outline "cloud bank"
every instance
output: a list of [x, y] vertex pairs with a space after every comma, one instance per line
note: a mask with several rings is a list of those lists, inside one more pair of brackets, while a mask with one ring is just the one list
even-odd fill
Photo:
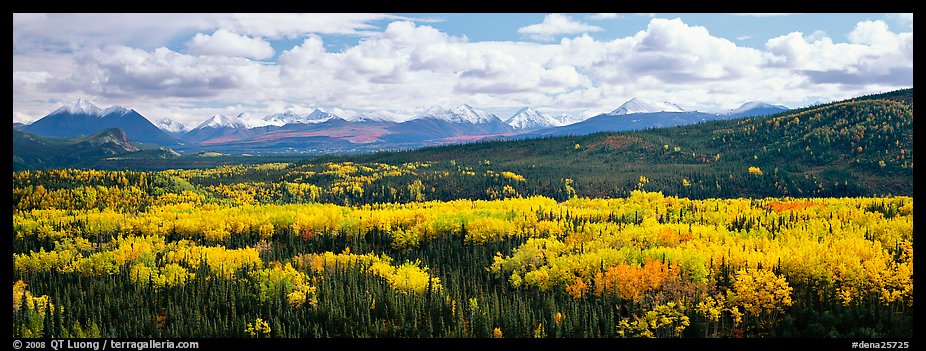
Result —
[[[505, 110], [528, 105], [545, 112], [587, 116], [609, 111], [633, 96], [655, 101], [672, 100], [687, 109], [707, 111], [730, 108], [753, 99], [793, 106], [912, 86], [913, 50], [912, 15], [910, 28], [893, 29], [883, 20], [860, 21], [841, 43], [822, 33], [784, 32], [757, 48], [743, 46], [681, 19], [652, 17], [637, 33], [605, 40], [590, 36], [605, 30], [561, 14], [549, 14], [541, 22], [517, 28], [524, 41], [474, 41], [463, 35], [451, 35], [424, 21], [384, 14], [236, 15], [115, 15], [14, 14], [13, 120], [29, 122], [49, 113], [62, 102], [85, 97], [107, 106], [117, 104], [134, 108], [153, 120], [172, 118], [192, 126], [216, 113], [234, 114], [245, 111], [257, 114], [325, 107], [366, 113], [378, 111], [391, 116], [413, 116], [431, 105], [468, 103], [481, 108]], [[357, 42], [337, 51], [331, 49], [332, 35], [355, 37]], [[62, 23], [60, 27], [46, 28], [48, 23]]]

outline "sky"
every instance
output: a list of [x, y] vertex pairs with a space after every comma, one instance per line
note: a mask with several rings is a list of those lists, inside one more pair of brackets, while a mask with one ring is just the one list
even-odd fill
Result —
[[410, 119], [433, 105], [454, 106], [465, 103], [505, 119], [525, 105], [550, 115], [564, 114], [581, 118], [608, 112], [634, 97], [653, 102], [670, 101], [687, 110], [714, 112], [735, 108], [748, 101], [764, 101], [792, 108], [907, 87], [913, 84], [913, 14], [699, 14], [651, 13], [359, 14], [62, 14], [14, 13], [13, 18], [13, 122], [30, 123], [81, 97], [102, 108], [117, 105], [133, 109], [154, 122], [168, 118], [192, 127], [216, 114], [261, 116], [288, 111], [307, 113], [318, 108], [341, 115], [379, 113], [399, 120]]

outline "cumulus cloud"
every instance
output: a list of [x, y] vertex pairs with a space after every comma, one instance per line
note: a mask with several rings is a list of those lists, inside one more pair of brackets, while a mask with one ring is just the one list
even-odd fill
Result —
[[594, 32], [603, 31], [603, 28], [591, 25], [578, 21], [573, 20], [571, 17], [557, 13], [546, 15], [542, 23], [525, 26], [518, 29], [518, 33], [525, 35], [534, 40], [549, 41], [553, 40], [555, 36], [570, 34], [576, 34], [588, 32]]
[[386, 14], [352, 13], [251, 13], [247, 14], [231, 14], [217, 18], [216, 22], [223, 26], [233, 28], [236, 32], [259, 37], [280, 38], [297, 38], [311, 33], [320, 34], [335, 34], [352, 35], [369, 34], [378, 28], [368, 22], [380, 20], [409, 20], [405, 17]]
[[14, 13], [13, 18], [13, 44], [14, 52], [35, 50], [54, 51], [71, 51], [108, 45], [131, 45], [136, 47], [152, 49], [163, 45], [169, 40], [183, 33], [217, 27], [214, 22], [217, 15], [185, 14], [100, 14], [84, 13], [70, 14]]
[[802, 33], [796, 32], [770, 39], [765, 46], [772, 56], [771, 61], [773, 67], [785, 67], [805, 76], [815, 83], [838, 83], [848, 85], [883, 84], [892, 85], [912, 85], [913, 51], [913, 32], [897, 33], [890, 31], [886, 23], [879, 21], [860, 21], [848, 35], [849, 43], [836, 43], [830, 38], [825, 36], [815, 38], [805, 37]]
[[[37, 118], [57, 108], [57, 101], [71, 101], [78, 97], [122, 104], [153, 118], [174, 118], [193, 126], [215, 113], [264, 115], [294, 108], [311, 109], [318, 106], [362, 112], [389, 111], [390, 118], [414, 116], [429, 105], [468, 103], [487, 110], [515, 109], [528, 104], [542, 111], [558, 111], [585, 117], [609, 111], [634, 96], [653, 101], [671, 100], [687, 108], [711, 112], [731, 108], [753, 99], [796, 106], [912, 85], [913, 33], [885, 18], [902, 31], [893, 30], [883, 21], [860, 21], [841, 43], [826, 33], [784, 33], [767, 41], [763, 48], [750, 48], [715, 35], [706, 28], [675, 19], [653, 18], [635, 34], [611, 39], [598, 39], [586, 34], [600, 29], [559, 14], [546, 15], [544, 23], [523, 27], [517, 32], [526, 36], [562, 37], [555, 41], [473, 41], [422, 23], [397, 18], [381, 28], [370, 25], [369, 19], [386, 15], [346, 15], [340, 17], [343, 23], [321, 22], [299, 24], [304, 17], [281, 17], [279, 24], [268, 24], [270, 17], [225, 15], [182, 26], [186, 32], [173, 43], [187, 43], [185, 51], [121, 44], [98, 44], [89, 39], [73, 39], [91, 32], [80, 28], [72, 39], [61, 30], [30, 32], [16, 23], [46, 23], [57, 16], [37, 20], [14, 16], [14, 117], [22, 121]], [[325, 32], [361, 36], [356, 43], [338, 51], [327, 47], [333, 41]], [[268, 62], [253, 61], [275, 57], [270, 38], [293, 38], [293, 45]], [[102, 33], [109, 29], [87, 22], [89, 27]], [[37, 39], [30, 43], [16, 43], [25, 38]]]
[[367, 35], [376, 32], [377, 28], [369, 22], [381, 20], [405, 20], [428, 21], [387, 14], [371, 14], [351, 13], [345, 14], [315, 13], [299, 14], [295, 13], [277, 14], [270, 13], [230, 14], [217, 13], [209, 14], [184, 13], [154, 14], [145, 13], [137, 14], [97, 14], [87, 13], [65, 14], [13, 13], [13, 51], [23, 51], [33, 49], [70, 51], [107, 45], [123, 45], [146, 49], [154, 49], [185, 33], [224, 29], [254, 38], [299, 38], [309, 34]]
[[320, 66], [327, 53], [321, 38], [317, 36], [309, 36], [301, 44], [296, 46], [289, 50], [285, 51], [280, 55], [279, 60], [281, 76], [291, 80], [305, 79], [310, 77], [306, 75], [312, 69]]
[[651, 20], [646, 30], [637, 33], [622, 45], [608, 50], [599, 61], [594, 62], [596, 78], [613, 84], [634, 80], [644, 76], [649, 76], [668, 84], [738, 79], [756, 73], [763, 61], [762, 54], [757, 50], [745, 47], [739, 47], [729, 40], [712, 36], [706, 28], [698, 26], [689, 26], [677, 18], [672, 20], [656, 18]]
[[258, 38], [251, 38], [243, 35], [239, 35], [223, 29], [219, 29], [210, 35], [208, 34], [198, 33], [186, 44], [188, 52], [197, 55], [222, 56], [242, 57], [256, 59], [265, 59], [274, 56], [274, 51], [269, 42]]
[[75, 57], [79, 69], [66, 76], [49, 80], [47, 84], [50, 90], [62, 92], [81, 92], [103, 96], [118, 97], [132, 96], [137, 97], [208, 97], [215, 96], [224, 91], [253, 88], [257, 86], [262, 74], [262, 66], [247, 59], [211, 56], [194, 56], [175, 52], [166, 48], [158, 48], [151, 52], [123, 46], [109, 46], [104, 48], [79, 52]]
[[589, 18], [595, 20], [599, 20], [616, 19], [620, 17], [621, 16], [617, 13], [597, 13], [597, 14], [589, 16]]

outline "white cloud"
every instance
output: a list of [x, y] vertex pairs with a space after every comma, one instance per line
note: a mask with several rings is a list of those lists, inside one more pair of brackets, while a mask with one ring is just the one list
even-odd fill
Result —
[[854, 29], [848, 35], [849, 43], [858, 44], [862, 44], [872, 46], [896, 46], [898, 39], [895, 34], [890, 31], [886, 23], [882, 21], [864, 21], [858, 23]]
[[258, 38], [253, 38], [233, 33], [224, 29], [219, 29], [211, 35], [198, 33], [186, 44], [188, 52], [197, 55], [222, 56], [242, 57], [256, 59], [265, 59], [274, 56], [274, 51], [269, 42]]
[[233, 28], [236, 32], [260, 37], [277, 38], [297, 38], [310, 33], [323, 34], [336, 34], [355, 35], [364, 34], [377, 28], [367, 22], [388, 19], [406, 19], [403, 17], [385, 14], [343, 13], [252, 13], [248, 14], [232, 14], [217, 18], [216, 22], [223, 26]]
[[806, 77], [812, 82], [820, 84], [866, 85], [877, 84], [896, 86], [912, 86], [913, 52], [913, 32], [899, 33], [891, 32], [886, 24], [880, 21], [860, 21], [848, 35], [849, 43], [836, 43], [828, 37], [809, 38], [798, 32], [770, 39], [765, 46], [772, 56], [771, 61], [773, 66], [786, 67]]
[[75, 57], [79, 69], [66, 76], [48, 80], [47, 85], [50, 90], [62, 92], [79, 92], [101, 96], [118, 97], [132, 96], [137, 97], [180, 97], [193, 98], [214, 97], [225, 91], [234, 91], [252, 89], [258, 86], [265, 69], [259, 64], [245, 59], [213, 56], [194, 56], [175, 52], [165, 48], [158, 48], [151, 52], [123, 46], [109, 46], [104, 48], [81, 51]]
[[369, 23], [376, 20], [402, 19], [406, 17], [384, 14], [362, 14], [358, 13], [338, 14], [323, 13], [289, 14], [260, 13], [254, 14], [202, 14], [188, 13], [94, 14], [88, 13], [66, 14], [49, 14], [15, 13], [13, 17], [13, 52], [39, 49], [44, 50], [64, 50], [71, 51], [108, 45], [122, 45], [151, 50], [165, 45], [173, 39], [192, 32], [214, 31], [222, 28], [251, 37], [275, 39], [282, 38], [300, 38], [308, 34], [366, 35], [374, 32], [379, 28]]
[[218, 27], [214, 23], [215, 15], [179, 14], [93, 14], [89, 13], [69, 14], [59, 14], [15, 13], [13, 17], [13, 43], [14, 51], [46, 50], [53, 51], [71, 51], [108, 45], [131, 45], [135, 47], [152, 49], [163, 45], [172, 38], [184, 33]]
[[285, 51], [280, 55], [279, 60], [281, 68], [281, 76], [287, 78], [294, 80], [313, 78], [302, 74], [309, 72], [311, 69], [323, 64], [321, 61], [324, 59], [326, 52], [323, 42], [319, 36], [310, 36], [305, 39], [301, 45], [296, 46], [289, 50]]
[[[344, 23], [323, 30], [361, 37], [357, 43], [337, 51], [325, 48], [333, 40], [319, 31], [322, 22], [299, 25], [301, 17], [284, 17], [275, 25], [264, 17], [207, 16], [193, 24], [176, 24], [187, 32], [173, 43], [189, 42], [186, 53], [155, 46], [129, 45], [139, 34], [116, 33], [110, 46], [94, 41], [92, 32], [104, 38], [117, 30], [85, 21], [89, 28], [62, 24], [78, 32], [71, 37], [62, 29], [26, 30], [28, 26], [63, 19], [55, 16], [38, 20], [14, 16], [13, 119], [28, 122], [58, 108], [58, 102], [84, 97], [105, 104], [118, 104], [135, 109], [153, 120], [168, 117], [193, 126], [215, 113], [235, 114], [246, 111], [259, 116], [291, 109], [304, 113], [316, 107], [358, 112], [387, 111], [392, 118], [413, 116], [429, 105], [469, 103], [483, 109], [500, 111], [528, 105], [543, 111], [557, 111], [584, 117], [612, 110], [634, 95], [652, 101], [671, 100], [687, 108], [710, 111], [732, 108], [751, 99], [796, 106], [912, 85], [912, 32], [892, 31], [885, 22], [904, 29], [890, 20], [859, 22], [847, 35], [848, 41], [838, 42], [824, 32], [782, 34], [757, 50], [714, 35], [704, 27], [687, 24], [680, 19], [649, 18], [647, 26], [632, 35], [602, 41], [586, 33], [595, 30], [533, 29], [528, 35], [578, 34], [555, 42], [513, 41], [473, 41], [415, 21], [397, 20], [377, 29], [366, 20], [387, 15], [343, 15]], [[264, 44], [273, 37], [292, 37], [298, 43], [267, 63], [249, 60], [272, 57]], [[557, 18], [587, 26], [564, 15], [550, 14], [543, 23], [557, 23]], [[157, 24], [142, 21], [141, 26], [155, 31]], [[105, 17], [100, 22], [120, 23]]]
[[570, 17], [559, 13], [553, 13], [546, 16], [542, 23], [525, 26], [518, 29], [518, 33], [526, 35], [534, 40], [549, 41], [553, 40], [555, 36], [570, 34], [577, 34], [582, 33], [603, 31], [601, 27], [591, 25], [574, 20]]
[[597, 14], [589, 16], [589, 18], [595, 20], [599, 20], [616, 19], [620, 17], [621, 16], [617, 13], [597, 13]]
[[759, 17], [776, 17], [789, 16], [799, 14], [797, 13], [732, 13], [730, 14], [736, 16]]
[[[466, 38], [450, 36], [429, 26], [418, 26], [410, 22], [401, 21], [390, 23], [381, 35], [373, 36], [357, 45], [338, 53], [327, 52], [321, 39], [316, 37], [307, 39], [300, 45], [280, 55], [281, 77], [287, 84], [311, 81], [311, 86], [299, 90], [326, 104], [343, 103], [347, 101], [363, 101], [369, 105], [358, 108], [369, 109], [373, 106], [390, 107], [398, 102], [411, 99], [422, 105], [434, 104], [444, 98], [448, 104], [485, 99], [498, 103], [506, 98], [488, 98], [482, 95], [492, 94], [510, 97], [514, 95], [532, 96], [543, 89], [553, 93], [588, 81], [572, 67], [544, 65], [556, 48], [530, 43], [491, 42], [469, 43]], [[362, 99], [356, 97], [368, 95], [388, 96], [388, 98]], [[454, 95], [470, 96], [453, 100]]]
[[48, 72], [40, 71], [13, 71], [13, 79], [14, 85], [18, 83], [22, 84], [31, 85], [39, 84], [43, 83], [53, 77]]
[[732, 80], [755, 74], [763, 62], [762, 54], [757, 50], [745, 47], [739, 47], [731, 41], [711, 35], [706, 28], [698, 26], [689, 26], [678, 19], [671, 20], [655, 18], [651, 20], [647, 29], [634, 35], [628, 45], [618, 50], [611, 50], [593, 65], [597, 67], [595, 76], [600, 79], [612, 83], [624, 82], [646, 76], [655, 78], [667, 84], [681, 84], [714, 80]]

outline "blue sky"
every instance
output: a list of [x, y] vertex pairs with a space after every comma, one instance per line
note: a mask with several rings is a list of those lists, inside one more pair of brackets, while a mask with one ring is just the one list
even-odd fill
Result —
[[434, 14], [14, 14], [13, 59], [13, 121], [30, 122], [77, 98], [90, 99], [102, 107], [116, 104], [135, 109], [153, 121], [168, 118], [193, 126], [213, 115], [247, 113], [257, 116], [289, 110], [305, 113], [317, 107], [342, 114], [382, 113], [400, 120], [410, 118], [433, 105], [469, 104], [505, 118], [524, 105], [545, 113], [587, 117], [612, 110], [634, 96], [650, 101], [671, 101], [689, 110], [716, 111], [734, 108], [747, 101], [760, 100], [793, 107], [912, 86], [912, 14], [583, 14]]

